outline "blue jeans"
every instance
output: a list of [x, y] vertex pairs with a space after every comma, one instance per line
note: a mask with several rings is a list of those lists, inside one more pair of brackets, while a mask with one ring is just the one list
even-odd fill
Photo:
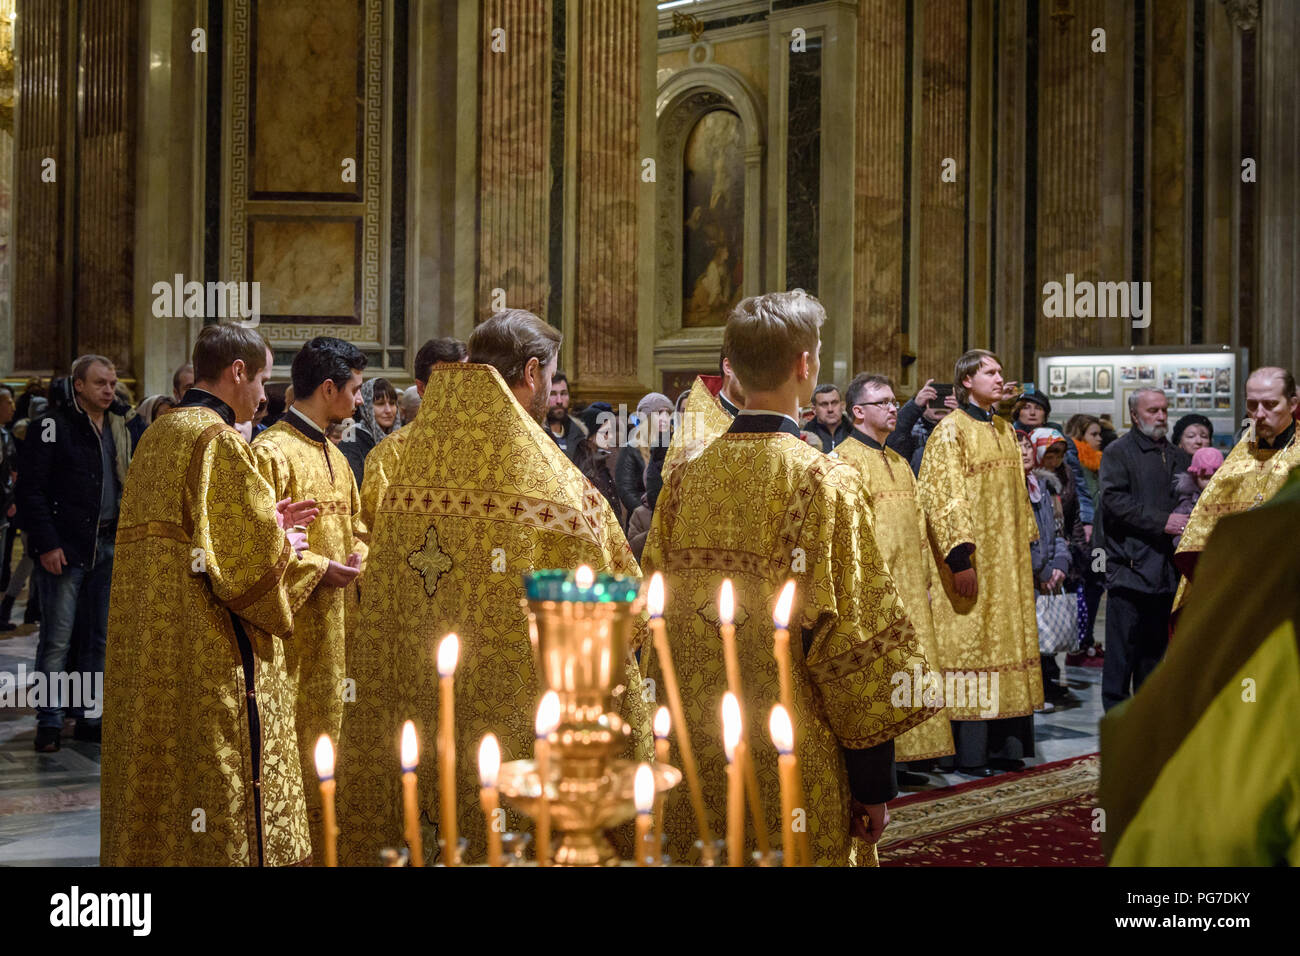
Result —
[[[79, 624], [85, 643], [74, 666], [84, 674], [82, 685], [87, 691], [91, 687], [89, 675], [102, 674], [104, 667], [115, 530], [99, 533], [96, 562], [93, 568], [65, 566], [59, 575], [50, 574], [38, 562], [33, 572], [32, 582], [39, 596], [42, 611], [35, 667], [45, 674], [47, 694], [54, 685], [50, 674], [68, 671], [74, 628]], [[37, 707], [37, 724], [39, 728], [62, 728], [64, 717], [63, 707]]]

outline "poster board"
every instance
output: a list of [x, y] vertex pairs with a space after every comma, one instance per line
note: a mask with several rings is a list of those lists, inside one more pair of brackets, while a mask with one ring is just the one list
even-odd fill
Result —
[[1152, 347], [1109, 352], [1087, 350], [1055, 353], [1039, 353], [1036, 357], [1037, 380], [1033, 383], [1034, 390], [1046, 394], [1052, 405], [1051, 419], [1064, 425], [1073, 414], [1110, 415], [1117, 431], [1122, 434], [1131, 427], [1127, 397], [1141, 387], [1163, 390], [1169, 402], [1169, 428], [1185, 414], [1196, 413], [1209, 418], [1214, 428], [1214, 444], [1227, 454], [1244, 414], [1244, 378], [1249, 365], [1246, 349], [1232, 350], [1225, 346], [1203, 346], [1168, 350]]

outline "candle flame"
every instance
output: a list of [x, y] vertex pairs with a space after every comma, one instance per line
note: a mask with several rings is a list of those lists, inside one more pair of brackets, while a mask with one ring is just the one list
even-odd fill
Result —
[[728, 762], [734, 761], [736, 747], [739, 743], [741, 735], [741, 717], [739, 705], [735, 695], [727, 691], [723, 696], [722, 705], [722, 717], [724, 748]]
[[655, 572], [650, 580], [647, 592], [647, 611], [651, 617], [662, 617], [665, 603], [665, 591], [663, 578], [661, 572]]
[[400, 759], [403, 772], [413, 772], [417, 767], [419, 758], [418, 754], [419, 750], [414, 721], [408, 720], [403, 723], [400, 746]]
[[661, 739], [667, 738], [670, 732], [671, 726], [671, 718], [670, 713], [667, 707], [661, 706], [656, 711], [653, 721], [653, 732], [655, 737]]
[[479, 750], [479, 772], [481, 784], [484, 789], [496, 789], [501, 761], [500, 747], [494, 734], [489, 733], [483, 737]]
[[774, 623], [777, 628], [783, 629], [788, 627], [792, 604], [794, 598], [795, 582], [791, 580], [785, 584], [773, 614]]
[[453, 675], [457, 667], [460, 645], [458, 636], [454, 633], [448, 633], [439, 644], [437, 652], [437, 667], [440, 677], [449, 677]]
[[335, 754], [332, 742], [328, 735], [322, 734], [318, 739], [315, 750], [315, 763], [318, 776], [322, 781], [333, 777], [335, 768]]
[[770, 733], [775, 747], [779, 753], [784, 755], [793, 752], [794, 734], [789, 714], [781, 704], [776, 704], [772, 710], [769, 723]]
[[546, 737], [556, 729], [560, 716], [560, 702], [556, 691], [548, 691], [542, 698], [539, 705], [535, 725], [536, 737]]
[[653, 809], [655, 792], [655, 781], [652, 767], [647, 763], [641, 763], [638, 767], [634, 780], [634, 801], [637, 812], [643, 814], [649, 813]]
[[584, 564], [579, 566], [575, 571], [574, 580], [575, 585], [581, 589], [587, 589], [592, 587], [595, 577], [593, 570], [588, 566]]
[[732, 581], [728, 578], [723, 580], [719, 593], [718, 606], [720, 620], [725, 624], [732, 624], [734, 616], [734, 594]]

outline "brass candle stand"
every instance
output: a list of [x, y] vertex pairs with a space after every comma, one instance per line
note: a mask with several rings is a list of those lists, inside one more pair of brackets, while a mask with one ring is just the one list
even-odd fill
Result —
[[[517, 760], [501, 765], [498, 784], [501, 795], [511, 806], [535, 819], [543, 801], [549, 805], [551, 825], [561, 838], [553, 856], [556, 865], [582, 866], [615, 865], [621, 861], [604, 833], [634, 818], [633, 783], [638, 762], [617, 757], [626, 745], [630, 730], [615, 710], [615, 688], [624, 683], [624, 669], [637, 614], [641, 611], [637, 578], [595, 574], [581, 567], [577, 572], [543, 571], [525, 576], [530, 635], [543, 691], [554, 690], [560, 701], [560, 720], [549, 737], [550, 755], [547, 779], [542, 780], [535, 760]], [[666, 791], [681, 781], [680, 771], [666, 763], [654, 763], [655, 791]], [[627, 693], [640, 693], [640, 688], [626, 688]]]

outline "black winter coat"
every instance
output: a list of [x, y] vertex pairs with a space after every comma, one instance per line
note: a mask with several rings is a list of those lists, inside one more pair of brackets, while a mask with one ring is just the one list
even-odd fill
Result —
[[1104, 544], [1106, 552], [1106, 583], [1108, 588], [1120, 587], [1148, 594], [1172, 594], [1177, 590], [1178, 574], [1173, 562], [1174, 537], [1164, 532], [1165, 524], [1177, 505], [1171, 484], [1174, 473], [1187, 470], [1191, 457], [1183, 450], [1164, 441], [1156, 442], [1134, 428], [1105, 449], [1100, 470], [1100, 491]]
[[[103, 480], [117, 480], [113, 474], [104, 475], [100, 437], [87, 415], [79, 409], [60, 407], [30, 422], [23, 448], [16, 493], [23, 528], [29, 533], [34, 557], [61, 547], [69, 566], [92, 567], [95, 558]], [[114, 411], [105, 412], [103, 428], [111, 429]], [[52, 435], [54, 440], [43, 440], [46, 435]]]

